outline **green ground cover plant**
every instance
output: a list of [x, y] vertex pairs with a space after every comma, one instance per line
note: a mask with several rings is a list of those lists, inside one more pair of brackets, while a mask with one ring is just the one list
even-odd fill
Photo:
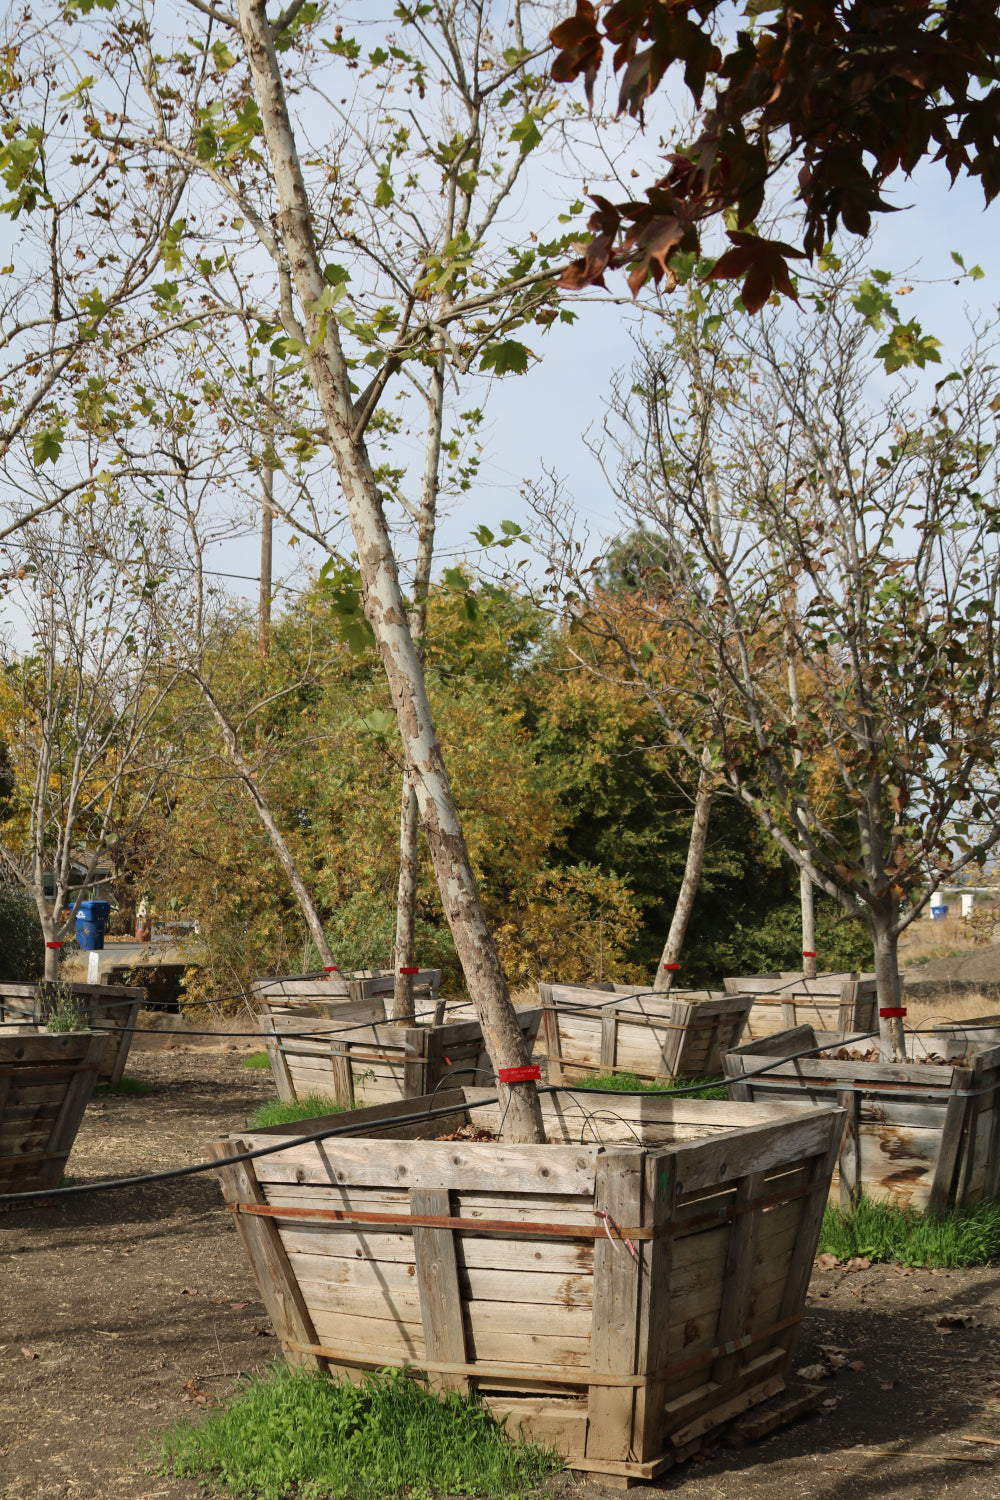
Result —
[[227, 1410], [212, 1414], [199, 1424], [179, 1422], [159, 1442], [160, 1473], [212, 1478], [241, 1500], [388, 1500], [401, 1494], [416, 1500], [442, 1493], [494, 1499], [527, 1495], [562, 1464], [554, 1451], [512, 1438], [475, 1396], [432, 1394], [399, 1369], [367, 1375], [359, 1386], [317, 1373], [276, 1365], [266, 1378], [252, 1380]]
[[267, 1052], [265, 1051], [251, 1054], [243, 1060], [242, 1066], [246, 1068], [257, 1069], [265, 1069], [269, 1067], [269, 1058]]
[[663, 1081], [651, 1081], [630, 1073], [616, 1073], [596, 1076], [574, 1082], [571, 1087], [604, 1091], [670, 1093], [695, 1089], [695, 1093], [687, 1093], [687, 1097], [701, 1099], [724, 1100], [728, 1098], [725, 1082], [711, 1078], [678, 1079]]
[[115, 1085], [107, 1084], [100, 1085], [95, 1089], [95, 1093], [141, 1096], [149, 1094], [151, 1090], [149, 1085], [143, 1080], [125, 1074]]
[[254, 1128], [260, 1128], [331, 1115], [344, 1111], [348, 1106], [337, 1104], [334, 1100], [311, 1094], [300, 1101], [286, 1102], [275, 1100], [260, 1107], [251, 1118], [250, 1125]]
[[830, 1205], [826, 1208], [818, 1248], [819, 1253], [834, 1254], [841, 1262], [863, 1256], [872, 1261], [897, 1262], [907, 1266], [962, 1268], [1000, 1260], [1000, 1201], [983, 1202], [967, 1210], [947, 1212], [939, 1215], [922, 1215], [863, 1197], [854, 1211], [845, 1214]]

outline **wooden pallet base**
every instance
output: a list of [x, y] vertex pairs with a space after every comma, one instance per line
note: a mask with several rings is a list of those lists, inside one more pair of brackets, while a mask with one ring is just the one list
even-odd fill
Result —
[[763, 1403], [733, 1424], [726, 1436], [726, 1440], [733, 1445], [759, 1441], [779, 1429], [816, 1410], [825, 1393], [823, 1387], [798, 1381], [790, 1381], [779, 1395]]

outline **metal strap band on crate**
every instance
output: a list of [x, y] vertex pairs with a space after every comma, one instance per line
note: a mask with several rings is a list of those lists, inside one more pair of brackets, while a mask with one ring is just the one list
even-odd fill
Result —
[[[517, 1220], [468, 1219], [455, 1216], [400, 1213], [236, 1202], [229, 1202], [228, 1207], [233, 1213], [291, 1221], [306, 1221], [379, 1226], [388, 1229], [420, 1227], [444, 1228], [475, 1233], [508, 1234], [520, 1237], [596, 1240], [607, 1236], [606, 1220], [601, 1225], [529, 1223]], [[707, 1224], [720, 1224], [753, 1210], [781, 1206], [808, 1195], [813, 1189], [807, 1184], [790, 1191], [763, 1196], [656, 1226], [613, 1226], [618, 1239], [649, 1240], [672, 1236]]]
[[801, 1322], [801, 1314], [795, 1314], [737, 1340], [730, 1341], [684, 1361], [671, 1363], [654, 1371], [637, 1375], [619, 1375], [582, 1368], [525, 1364], [505, 1364], [489, 1361], [470, 1363], [452, 1363], [422, 1359], [417, 1357], [394, 1360], [384, 1356], [335, 1349], [331, 1346], [289, 1340], [283, 1341], [284, 1347], [295, 1352], [309, 1354], [343, 1364], [415, 1369], [435, 1373], [462, 1375], [483, 1378], [519, 1378], [532, 1382], [547, 1381], [584, 1386], [639, 1388], [709, 1365], [721, 1356], [738, 1352], [790, 1328]]

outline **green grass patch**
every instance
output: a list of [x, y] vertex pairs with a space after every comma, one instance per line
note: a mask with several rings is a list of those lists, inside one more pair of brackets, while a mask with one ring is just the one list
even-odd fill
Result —
[[124, 1074], [117, 1084], [113, 1085], [109, 1083], [99, 1085], [95, 1088], [95, 1093], [142, 1096], [151, 1093], [151, 1086], [141, 1079]]
[[368, 1375], [358, 1387], [322, 1374], [277, 1365], [266, 1379], [254, 1379], [226, 1411], [211, 1414], [197, 1425], [185, 1420], [168, 1431], [159, 1441], [160, 1472], [168, 1475], [209, 1477], [243, 1500], [321, 1500], [384, 1500], [403, 1495], [419, 1500], [441, 1493], [496, 1499], [528, 1495], [546, 1475], [563, 1466], [555, 1451], [512, 1439], [477, 1398], [451, 1392], [440, 1398], [397, 1369]]
[[257, 1069], [265, 1069], [269, 1067], [269, 1057], [267, 1051], [253, 1053], [243, 1059], [242, 1066], [246, 1068]]
[[250, 1127], [261, 1128], [340, 1113], [345, 1111], [349, 1106], [339, 1105], [334, 1100], [311, 1094], [300, 1101], [287, 1103], [275, 1100], [260, 1107], [251, 1118]]
[[818, 1249], [820, 1253], [831, 1253], [844, 1261], [857, 1257], [912, 1266], [962, 1268], [1000, 1260], [1000, 1201], [983, 1202], [969, 1209], [928, 1216], [863, 1197], [854, 1212], [844, 1213], [829, 1205], [825, 1211]]
[[601, 1091], [633, 1091], [670, 1094], [681, 1090], [696, 1089], [695, 1093], [687, 1094], [689, 1098], [723, 1100], [729, 1098], [725, 1083], [713, 1078], [676, 1079], [660, 1082], [647, 1080], [630, 1073], [616, 1073], [596, 1076], [573, 1082], [572, 1088], [591, 1089]]

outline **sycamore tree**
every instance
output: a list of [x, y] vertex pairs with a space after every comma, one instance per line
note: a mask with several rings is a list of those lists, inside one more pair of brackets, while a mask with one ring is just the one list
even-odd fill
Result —
[[[796, 317], [770, 310], [756, 324], [710, 316], [703, 327], [700, 375], [694, 380], [680, 340], [648, 344], [612, 412], [606, 457], [627, 522], [655, 537], [627, 623], [608, 609], [575, 548], [570, 512], [549, 515], [549, 550], [556, 586], [573, 614], [579, 660], [592, 664], [613, 646], [619, 673], [653, 704], [672, 740], [700, 766], [707, 754], [716, 786], [746, 806], [793, 864], [871, 930], [885, 1055], [902, 1054], [897, 940], [943, 882], [981, 864], [1000, 840], [1000, 774], [996, 736], [996, 700], [1000, 679], [995, 626], [1000, 595], [1000, 498], [997, 493], [996, 428], [1000, 383], [990, 344], [978, 339], [920, 412], [912, 382], [902, 377], [876, 400], [870, 383], [878, 321], [893, 299], [881, 275], [851, 284], [833, 260]], [[663, 668], [680, 643], [693, 670], [682, 677]], [[718, 526], [703, 481], [709, 452], [718, 496]], [[693, 688], [701, 709], [700, 722], [689, 714]], [[794, 691], [786, 673], [789, 658], [797, 665]]]
[[45, 978], [57, 978], [61, 943], [72, 924], [76, 892], [91, 883], [106, 851], [114, 858], [117, 846], [126, 847], [171, 763], [170, 745], [156, 730], [159, 711], [175, 676], [161, 661], [159, 638], [148, 609], [149, 597], [163, 589], [162, 557], [154, 535], [122, 505], [96, 502], [85, 511], [25, 521], [8, 547], [15, 565], [6, 600], [25, 642], [6, 666], [2, 675], [3, 717], [15, 784], [0, 841], [0, 857], [8, 873], [33, 898], [47, 943]]
[[[124, 418], [117, 385], [131, 358], [173, 333], [177, 320], [150, 316], [148, 303], [163, 233], [175, 217], [187, 180], [183, 171], [157, 178], [122, 138], [123, 120], [111, 99], [101, 111], [98, 129], [90, 90], [96, 85], [86, 53], [72, 46], [72, 27], [50, 26], [36, 13], [15, 6], [0, 23], [0, 403], [0, 469], [8, 511], [0, 517], [0, 542], [30, 521], [66, 505], [87, 505], [100, 496], [114, 496], [121, 481], [144, 470], [104, 443], [104, 435]], [[71, 458], [65, 451], [69, 435], [81, 439]]]
[[[515, 4], [505, 12], [482, 3], [397, 9], [379, 44], [368, 52], [315, 6], [295, 4], [269, 18], [262, 0], [246, 0], [234, 12], [201, 0], [167, 13], [104, 0], [78, 23], [101, 72], [86, 119], [98, 148], [104, 144], [106, 115], [115, 115], [115, 134], [157, 180], [187, 183], [185, 199], [160, 242], [164, 275], [154, 286], [163, 320], [209, 323], [228, 316], [252, 346], [259, 370], [270, 355], [283, 361], [274, 383], [300, 382], [309, 389], [313, 414], [296, 436], [301, 451], [324, 446], [333, 459], [357, 558], [363, 606], [386, 672], [425, 835], [470, 992], [495, 1062], [503, 1068], [526, 1061], [501, 967], [483, 912], [436, 732], [398, 569], [387, 495], [370, 456], [367, 437], [404, 365], [419, 365], [427, 381], [441, 360], [457, 375], [522, 369], [534, 353], [515, 333], [530, 324], [538, 334], [558, 313], [551, 277], [562, 266], [563, 244], [510, 246], [514, 192], [523, 163], [538, 144], [551, 105], [534, 59], [548, 47], [539, 13]], [[508, 1119], [514, 1136], [537, 1138], [542, 1123], [533, 1088], [519, 1085], [510, 1092]], [[356, 133], [353, 120], [367, 99], [372, 127]], [[248, 357], [233, 347], [234, 371]], [[453, 102], [456, 84], [468, 103]]]

